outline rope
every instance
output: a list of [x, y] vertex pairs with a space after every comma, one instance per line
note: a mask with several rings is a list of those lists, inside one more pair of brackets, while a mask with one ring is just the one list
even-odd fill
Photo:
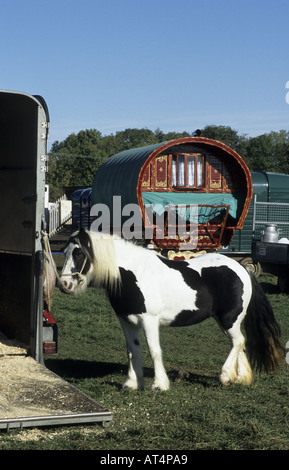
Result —
[[[50, 297], [50, 287], [49, 282], [48, 267], [47, 263], [49, 263], [50, 260], [48, 258], [45, 252], [44, 255], [45, 256], [44, 263], [44, 268], [46, 272], [46, 279], [45, 279], [47, 287], [47, 304], [48, 310], [50, 313], [51, 309], [52, 301]], [[54, 263], [52, 263], [53, 268], [54, 267]], [[47, 262], [45, 261], [47, 260]]]
[[[44, 246], [44, 253], [49, 261], [51, 262], [58, 282], [60, 284], [63, 291], [68, 294], [71, 294], [71, 291], [65, 287], [58, 273], [52, 256], [51, 249], [48, 236], [46, 231], [42, 231], [41, 233], [43, 238]], [[71, 273], [67, 274], [62, 274], [62, 278], [64, 276], [72, 276], [77, 275], [79, 279], [78, 283], [80, 284], [85, 281], [84, 280], [84, 275], [83, 277], [82, 272], [87, 261], [87, 257], [85, 257], [83, 264], [81, 268], [80, 272]]]

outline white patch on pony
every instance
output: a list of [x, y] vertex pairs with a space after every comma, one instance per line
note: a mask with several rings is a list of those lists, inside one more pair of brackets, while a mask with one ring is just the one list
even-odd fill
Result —
[[227, 334], [232, 341], [232, 348], [229, 355], [224, 364], [221, 371], [220, 380], [223, 385], [229, 385], [235, 383], [246, 385], [250, 385], [253, 380], [253, 373], [245, 352], [245, 340], [240, 330], [239, 325], [234, 324], [232, 328], [228, 330]]
[[[115, 239], [115, 250], [117, 257], [116, 261], [118, 265], [127, 270], [132, 271], [136, 278], [136, 282], [144, 297], [145, 301], [146, 312], [158, 318], [159, 325], [168, 325], [175, 319], [176, 313], [182, 310], [195, 310], [196, 291], [184, 283], [182, 274], [178, 271], [173, 269], [169, 269], [162, 261], [161, 263], [157, 253], [125, 241], [121, 239]], [[130, 321], [136, 325], [140, 319], [139, 316], [129, 315]]]

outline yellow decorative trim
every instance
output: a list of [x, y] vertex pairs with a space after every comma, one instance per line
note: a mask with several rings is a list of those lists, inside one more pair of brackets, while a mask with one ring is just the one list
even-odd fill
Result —
[[198, 252], [186, 251], [180, 251], [176, 252], [172, 250], [168, 251], [168, 258], [172, 260], [176, 258], [184, 257], [186, 260], [200, 256], [206, 254], [206, 251], [204, 250]]

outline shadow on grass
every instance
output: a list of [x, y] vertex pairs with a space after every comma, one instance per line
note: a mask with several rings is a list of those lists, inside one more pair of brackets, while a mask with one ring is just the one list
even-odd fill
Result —
[[90, 361], [67, 359], [46, 359], [45, 364], [48, 369], [60, 376], [64, 378], [74, 378], [79, 379], [92, 378], [103, 377], [115, 373], [121, 374], [127, 368], [123, 364], [108, 362], [102, 362]]
[[[47, 368], [64, 379], [75, 379], [98, 378], [105, 377], [114, 374], [118, 374], [121, 376], [126, 376], [127, 372], [127, 365], [110, 362], [102, 362], [66, 359], [48, 359], [44, 361]], [[199, 384], [205, 387], [210, 387], [213, 385], [219, 385], [219, 381], [217, 377], [211, 376], [207, 376], [190, 372], [175, 370], [169, 370], [168, 373], [169, 378], [172, 383], [179, 383], [184, 382], [194, 384]], [[144, 377], [153, 379], [154, 375], [154, 369], [149, 367], [143, 367]]]
[[191, 384], [197, 384], [202, 386], [205, 388], [215, 386], [219, 386], [220, 384], [219, 378], [216, 376], [205, 375], [179, 370], [181, 371], [175, 370], [170, 370], [168, 373], [169, 378], [171, 382], [178, 383], [183, 383], [185, 382]]
[[267, 294], [279, 294], [280, 292], [280, 290], [278, 286], [268, 282], [262, 281], [264, 282], [260, 282], [260, 284], [262, 288], [266, 295]]

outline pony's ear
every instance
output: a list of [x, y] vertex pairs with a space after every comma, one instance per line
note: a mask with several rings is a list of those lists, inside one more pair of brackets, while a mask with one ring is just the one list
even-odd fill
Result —
[[78, 238], [80, 246], [83, 252], [90, 262], [93, 263], [94, 259], [94, 257], [91, 239], [88, 233], [82, 228], [81, 227], [78, 234]]

